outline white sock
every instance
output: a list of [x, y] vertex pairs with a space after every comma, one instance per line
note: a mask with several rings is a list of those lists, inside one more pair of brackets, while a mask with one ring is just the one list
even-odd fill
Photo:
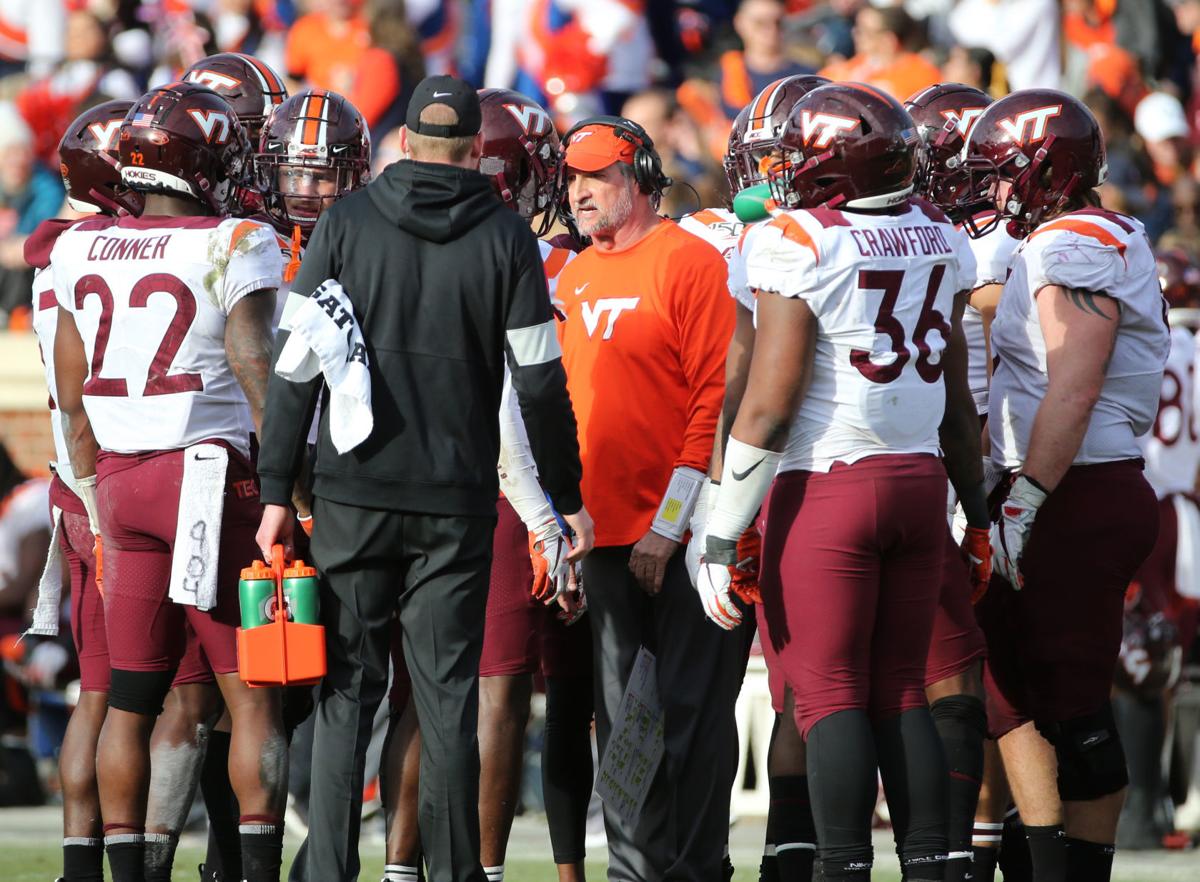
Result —
[[383, 882], [418, 882], [419, 867], [415, 866], [410, 866], [395, 864], [386, 864]]
[[503, 882], [504, 878], [504, 865], [498, 865], [500, 866], [488, 867], [483, 868], [486, 876], [487, 882]]

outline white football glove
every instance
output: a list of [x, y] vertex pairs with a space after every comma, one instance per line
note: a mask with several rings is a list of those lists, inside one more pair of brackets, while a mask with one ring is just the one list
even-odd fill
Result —
[[534, 580], [531, 591], [534, 598], [548, 605], [552, 603], [567, 590], [570, 567], [566, 558], [572, 547], [554, 518], [529, 533], [529, 547], [534, 576]]
[[685, 552], [685, 565], [693, 586], [698, 588], [701, 564], [705, 549], [708, 516], [720, 485], [706, 478], [703, 484], [694, 506], [689, 526], [691, 537]]
[[1048, 495], [1046, 491], [1025, 475], [1020, 475], [1014, 482], [1007, 498], [1001, 507], [1001, 519], [991, 528], [991, 542], [993, 557], [993, 568], [1016, 590], [1023, 589], [1023, 576], [1020, 571], [1021, 559], [1038, 511]]
[[[716, 536], [707, 536], [705, 554], [702, 558], [696, 587], [706, 616], [721, 628], [730, 631], [742, 623], [742, 613], [730, 594], [733, 575], [737, 568], [737, 541], [723, 539]], [[720, 561], [730, 560], [729, 563], [713, 562], [710, 558]]]

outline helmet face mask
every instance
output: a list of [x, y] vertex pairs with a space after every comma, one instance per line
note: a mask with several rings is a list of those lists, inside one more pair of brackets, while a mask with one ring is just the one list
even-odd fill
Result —
[[959, 204], [964, 212], [972, 205], [984, 205], [996, 213], [984, 223], [969, 215], [963, 219], [970, 235], [976, 237], [986, 234], [1001, 221], [1007, 221], [1010, 234], [1021, 239], [1045, 221], [1069, 209], [1107, 179], [1107, 168], [1103, 138], [1097, 121], [1085, 105], [1065, 93], [1041, 88], [1015, 92], [991, 105], [975, 124], [963, 153], [963, 164], [971, 180]]
[[277, 107], [267, 118], [253, 163], [255, 189], [263, 196], [263, 209], [275, 225], [286, 230], [298, 225], [305, 234], [311, 231], [321, 213], [338, 199], [369, 182], [371, 148], [369, 132], [360, 113], [343, 96], [321, 90], [310, 90], [293, 95]]
[[768, 182], [768, 170], [781, 156], [779, 144], [780, 136], [795, 103], [814, 89], [830, 83], [827, 78], [814, 75], [793, 75], [775, 81], [764, 88], [737, 116], [731, 129], [723, 165], [731, 197], [746, 188]]
[[963, 163], [963, 150], [975, 122], [992, 102], [990, 96], [976, 88], [957, 83], [942, 83], [923, 89], [905, 102], [905, 107], [916, 123], [921, 142], [917, 155], [917, 171], [914, 191], [935, 204], [957, 222], [963, 222], [964, 212], [977, 213], [980, 208], [964, 197], [972, 183]]
[[495, 192], [502, 202], [532, 225], [536, 236], [545, 236], [560, 217], [565, 195], [565, 171], [559, 139], [548, 113], [531, 99], [509, 89], [483, 89], [480, 94], [484, 142], [478, 170], [490, 179]]
[[905, 204], [913, 191], [917, 149], [920, 142], [912, 119], [897, 101], [873, 87], [851, 83], [838, 83], [819, 87], [801, 98], [792, 108], [779, 140], [784, 155], [768, 170], [773, 200], [788, 208], [844, 208], [854, 210], [884, 210]]

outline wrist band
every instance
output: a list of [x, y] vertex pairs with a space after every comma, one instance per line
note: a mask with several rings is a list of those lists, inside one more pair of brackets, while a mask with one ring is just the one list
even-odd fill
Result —
[[737, 541], [757, 513], [773, 481], [782, 457], [782, 453], [753, 447], [740, 441], [731, 435], [727, 445], [720, 488], [709, 519], [709, 536]]
[[674, 470], [668, 487], [652, 523], [651, 528], [654, 532], [676, 541], [681, 541], [690, 523], [691, 516], [705, 479], [705, 475], [697, 469], [681, 466]]

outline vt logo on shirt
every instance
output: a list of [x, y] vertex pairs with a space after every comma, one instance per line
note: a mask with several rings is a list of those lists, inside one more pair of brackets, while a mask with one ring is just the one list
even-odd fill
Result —
[[607, 313], [608, 318], [601, 339], [606, 341], [612, 337], [616, 321], [624, 311], [635, 309], [640, 301], [639, 296], [629, 298], [601, 298], [592, 303], [586, 302], [582, 304], [582, 313], [584, 322], [589, 338], [592, 338], [599, 325], [601, 316]]

